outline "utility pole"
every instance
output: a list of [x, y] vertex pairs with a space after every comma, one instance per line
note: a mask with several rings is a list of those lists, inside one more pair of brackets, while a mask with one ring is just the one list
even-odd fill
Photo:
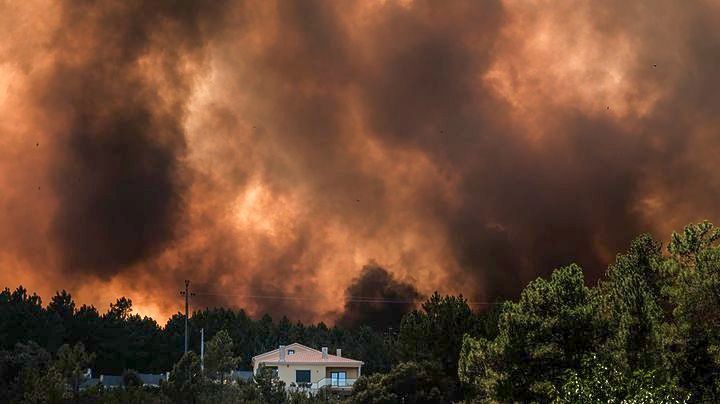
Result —
[[185, 296], [185, 328], [184, 349], [184, 353], [187, 353], [188, 349], [188, 336], [189, 338], [188, 329], [189, 307], [189, 296], [195, 296], [195, 293], [189, 292], [189, 287], [190, 281], [185, 279], [185, 291], [180, 291], [180, 295]]
[[201, 328], [201, 345], [200, 350], [201, 356], [200, 354], [201, 366], [201, 371], [204, 371], [204, 328]]

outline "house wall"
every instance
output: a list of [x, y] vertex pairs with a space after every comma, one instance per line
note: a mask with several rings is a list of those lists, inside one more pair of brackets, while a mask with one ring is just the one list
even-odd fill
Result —
[[287, 364], [278, 366], [278, 375], [279, 379], [285, 382], [288, 387], [291, 382], [295, 382], [296, 378], [296, 370], [311, 370], [311, 382], [316, 383], [326, 377], [326, 365], [305, 365]]
[[358, 368], [354, 367], [328, 367], [327, 366], [325, 375], [326, 379], [331, 377], [331, 372], [344, 371], [346, 372], [346, 375], [347, 379], [357, 379], [358, 377]]
[[[296, 381], [296, 370], [311, 370], [311, 382], [316, 383], [325, 378], [330, 378], [333, 371], [345, 371], [347, 375], [347, 379], [357, 379], [360, 373], [358, 367], [343, 367], [319, 365], [286, 364], [277, 366], [278, 370], [278, 378], [284, 382], [288, 387], [290, 383]], [[259, 364], [254, 364], [253, 370], [256, 374]]]

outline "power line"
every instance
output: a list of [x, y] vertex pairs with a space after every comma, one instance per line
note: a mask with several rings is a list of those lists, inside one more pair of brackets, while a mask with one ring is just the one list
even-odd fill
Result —
[[[197, 292], [197, 295], [214, 296], [228, 296], [242, 298], [271, 299], [278, 300], [323, 300], [323, 298], [317, 296], [299, 295], [292, 296], [280, 295], [248, 294], [217, 293], [213, 292]], [[356, 302], [360, 303], [364, 302], [376, 303], [404, 304], [423, 303], [427, 300], [414, 299], [414, 300], [369, 297], [357, 296], [350, 296], [343, 300], [346, 302]], [[210, 287], [215, 286], [226, 288], [228, 284], [213, 282], [194, 282], [194, 285], [201, 285]], [[466, 304], [471, 305], [501, 305], [505, 302], [467, 301]], [[455, 295], [455, 293], [442, 293], [436, 290], [434, 292], [442, 296], [451, 295]]]
[[[218, 287], [225, 288], [234, 286], [233, 281], [223, 282], [192, 282], [196, 287], [199, 285], [211, 287], [215, 286]], [[436, 289], [432, 291], [442, 296], [449, 295], [461, 295], [465, 296], [465, 293], [458, 293], [454, 291], [449, 291], [442, 292]], [[211, 291], [207, 293], [212, 293]], [[228, 295], [233, 295], [232, 293]]]
[[[201, 296], [228, 296], [241, 298], [264, 299], [287, 300], [323, 300], [323, 298], [315, 296], [299, 296], [277, 295], [234, 294], [226, 293], [197, 292], [196, 295]], [[382, 298], [355, 296], [349, 296], [344, 299], [345, 302], [362, 303], [377, 303], [400, 304], [415, 304], [425, 302], [425, 300], [409, 299], [400, 299]], [[500, 305], [504, 302], [465, 302], [469, 305]]]

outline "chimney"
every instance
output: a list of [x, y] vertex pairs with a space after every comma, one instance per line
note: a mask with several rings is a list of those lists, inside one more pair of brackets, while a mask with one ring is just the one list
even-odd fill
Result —
[[339, 348], [337, 348], [336, 351], [336, 356], [338, 357], [342, 357], [342, 350]]
[[322, 359], [328, 359], [328, 348], [326, 347], [322, 347]]
[[285, 347], [284, 345], [280, 345], [279, 348], [279, 361], [284, 362], [285, 360], [285, 356], [286, 352]]

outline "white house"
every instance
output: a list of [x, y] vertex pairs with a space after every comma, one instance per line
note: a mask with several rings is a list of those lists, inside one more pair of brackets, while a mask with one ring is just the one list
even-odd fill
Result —
[[252, 358], [253, 373], [257, 373], [261, 367], [268, 367], [274, 370], [278, 378], [284, 382], [288, 388], [306, 388], [313, 390], [328, 386], [332, 389], [349, 390], [360, 375], [363, 362], [342, 356], [341, 349], [337, 349], [335, 355], [328, 354], [328, 348], [323, 347], [321, 351], [307, 347], [298, 343], [294, 343], [286, 346], [281, 345], [278, 349], [258, 355]]

